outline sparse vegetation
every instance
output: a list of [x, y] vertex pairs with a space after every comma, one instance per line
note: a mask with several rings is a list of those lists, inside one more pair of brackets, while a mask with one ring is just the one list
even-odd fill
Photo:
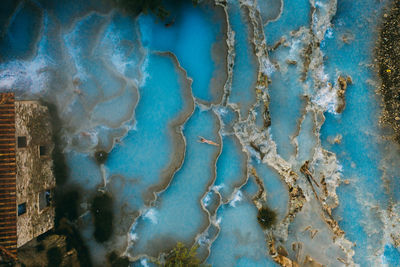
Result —
[[391, 1], [385, 13], [380, 31], [380, 36], [377, 44], [376, 53], [377, 67], [378, 73], [382, 82], [380, 90], [382, 97], [384, 109], [382, 113], [381, 121], [390, 125], [394, 131], [394, 138], [397, 143], [400, 144], [400, 99], [399, 95], [400, 71], [400, 47], [398, 44], [400, 40], [400, 33], [399, 29], [400, 21], [400, 0], [394, 0], [396, 1]]

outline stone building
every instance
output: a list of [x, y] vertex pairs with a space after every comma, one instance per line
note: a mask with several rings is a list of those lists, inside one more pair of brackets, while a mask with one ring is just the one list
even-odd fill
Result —
[[52, 170], [52, 160], [51, 155], [53, 147], [49, 112], [47, 108], [36, 101], [14, 101], [13, 93], [2, 93], [0, 97], [0, 255], [4, 258], [17, 257], [17, 249], [34, 238], [48, 231], [54, 227], [55, 208], [52, 204], [52, 196], [55, 185], [55, 180]]

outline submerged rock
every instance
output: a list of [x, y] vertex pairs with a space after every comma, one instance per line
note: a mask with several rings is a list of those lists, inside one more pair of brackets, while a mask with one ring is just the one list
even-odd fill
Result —
[[345, 77], [340, 75], [337, 80], [339, 88], [338, 87], [337, 94], [338, 102], [336, 108], [336, 112], [338, 113], [342, 113], [346, 106], [345, 95], [348, 85], [352, 83], [352, 80], [350, 76]]

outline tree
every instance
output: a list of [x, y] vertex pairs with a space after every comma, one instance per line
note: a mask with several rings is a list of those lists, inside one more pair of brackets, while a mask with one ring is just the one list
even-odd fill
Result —
[[184, 244], [180, 242], [178, 242], [175, 248], [167, 255], [165, 265], [163, 266], [170, 267], [186, 267], [201, 266], [200, 264], [200, 260], [196, 257], [197, 253], [198, 245], [196, 245], [190, 248], [191, 249], [186, 248]]

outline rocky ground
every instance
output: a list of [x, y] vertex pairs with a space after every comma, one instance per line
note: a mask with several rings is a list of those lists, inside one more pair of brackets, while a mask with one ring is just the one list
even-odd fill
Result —
[[384, 14], [383, 22], [377, 49], [377, 56], [379, 72], [382, 81], [382, 85], [380, 91], [382, 95], [384, 108], [383, 121], [390, 124], [394, 130], [395, 134], [395, 138], [398, 143], [400, 143], [400, 89], [399, 85], [400, 83], [400, 48], [399, 44], [400, 40], [400, 31], [398, 30], [400, 25], [400, 0], [395, 0], [388, 10]]
[[78, 258], [78, 252], [73, 248], [69, 248], [67, 241], [67, 237], [62, 235], [52, 234], [45, 237], [38, 239], [34, 239], [31, 241], [18, 251], [18, 257], [20, 262], [15, 266], [64, 266], [79, 267], [80, 265]]

